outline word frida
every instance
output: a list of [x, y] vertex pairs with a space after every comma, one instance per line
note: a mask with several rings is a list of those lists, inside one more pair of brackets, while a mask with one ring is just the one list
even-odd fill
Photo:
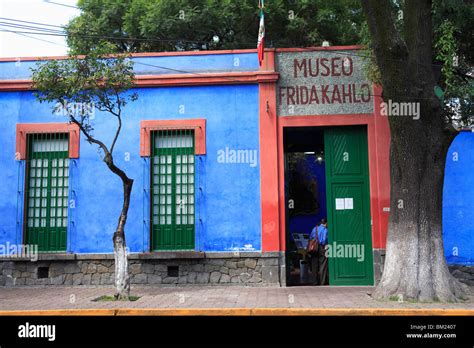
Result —
[[217, 162], [220, 163], [226, 163], [249, 164], [250, 167], [255, 167], [257, 164], [257, 150], [244, 150], [240, 149], [238, 150], [230, 149], [226, 146], [225, 150], [218, 150], [217, 155], [218, 155]]
[[368, 83], [359, 84], [321, 85], [295, 86], [279, 87], [279, 105], [300, 105], [323, 104], [348, 104], [369, 103], [371, 100], [371, 91]]
[[18, 337], [23, 338], [48, 338], [48, 341], [55, 341], [55, 325], [41, 325], [29, 324], [29, 322], [24, 323], [26, 324], [18, 326]]

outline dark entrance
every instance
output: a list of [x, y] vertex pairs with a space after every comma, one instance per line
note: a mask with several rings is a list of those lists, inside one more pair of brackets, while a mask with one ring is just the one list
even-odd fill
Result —
[[312, 127], [292, 127], [284, 129], [285, 177], [286, 217], [286, 255], [287, 285], [313, 285], [316, 281], [315, 274], [309, 270], [311, 263], [307, 254], [307, 245], [311, 231], [321, 220], [327, 217], [324, 151], [324, 133], [322, 128]]
[[370, 203], [367, 139], [366, 127], [362, 126], [349, 127], [288, 127], [284, 131], [285, 179], [286, 211], [286, 263], [288, 285], [312, 285], [316, 283], [316, 275], [309, 270], [310, 265], [306, 249], [311, 231], [325, 217], [328, 221], [328, 244], [325, 253], [328, 259], [329, 277], [329, 285], [373, 285], [373, 265], [370, 218]]

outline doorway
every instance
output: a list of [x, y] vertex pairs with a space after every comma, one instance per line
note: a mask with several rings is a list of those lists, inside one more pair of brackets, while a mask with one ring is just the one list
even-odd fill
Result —
[[285, 175], [286, 219], [286, 255], [287, 285], [315, 285], [321, 280], [317, 272], [311, 272], [311, 263], [307, 251], [310, 233], [325, 218], [328, 222], [328, 239], [325, 253], [328, 263], [329, 285], [373, 285], [373, 263], [372, 250], [367, 137], [366, 126], [344, 126], [342, 127], [284, 127], [283, 138]]

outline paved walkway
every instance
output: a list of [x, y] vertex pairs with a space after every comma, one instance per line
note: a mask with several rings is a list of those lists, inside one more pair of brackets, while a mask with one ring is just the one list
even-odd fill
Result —
[[132, 295], [141, 296], [139, 300], [132, 302], [115, 302], [103, 301], [97, 302], [91, 301], [100, 296], [113, 294], [113, 286], [88, 286], [64, 287], [0, 287], [0, 311], [11, 310], [45, 310], [68, 309], [103, 309], [132, 308], [151, 309], [157, 308], [168, 309], [225, 308], [312, 308], [324, 309], [341, 308], [358, 309], [362, 308], [371, 309], [381, 308], [392, 309], [414, 308], [421, 309], [445, 309], [474, 310], [474, 295], [471, 295], [469, 301], [461, 303], [417, 303], [390, 301], [376, 301], [369, 295], [374, 291], [374, 287], [293, 287], [281, 288], [277, 287], [203, 286], [183, 286], [179, 287], [163, 286], [132, 286]]

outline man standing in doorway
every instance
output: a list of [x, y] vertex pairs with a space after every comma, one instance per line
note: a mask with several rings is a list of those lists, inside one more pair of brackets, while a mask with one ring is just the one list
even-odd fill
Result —
[[323, 218], [320, 225], [317, 227], [318, 249], [319, 285], [328, 285], [328, 261], [326, 255], [326, 246], [328, 243], [328, 238], [327, 219]]
[[319, 270], [318, 263], [319, 265], [318, 254], [318, 249], [319, 251], [318, 243], [319, 245], [317, 231], [319, 225], [316, 225], [312, 230], [309, 237], [308, 247], [307, 258], [309, 258], [311, 274], [311, 283], [314, 285], [318, 285], [319, 279]]

